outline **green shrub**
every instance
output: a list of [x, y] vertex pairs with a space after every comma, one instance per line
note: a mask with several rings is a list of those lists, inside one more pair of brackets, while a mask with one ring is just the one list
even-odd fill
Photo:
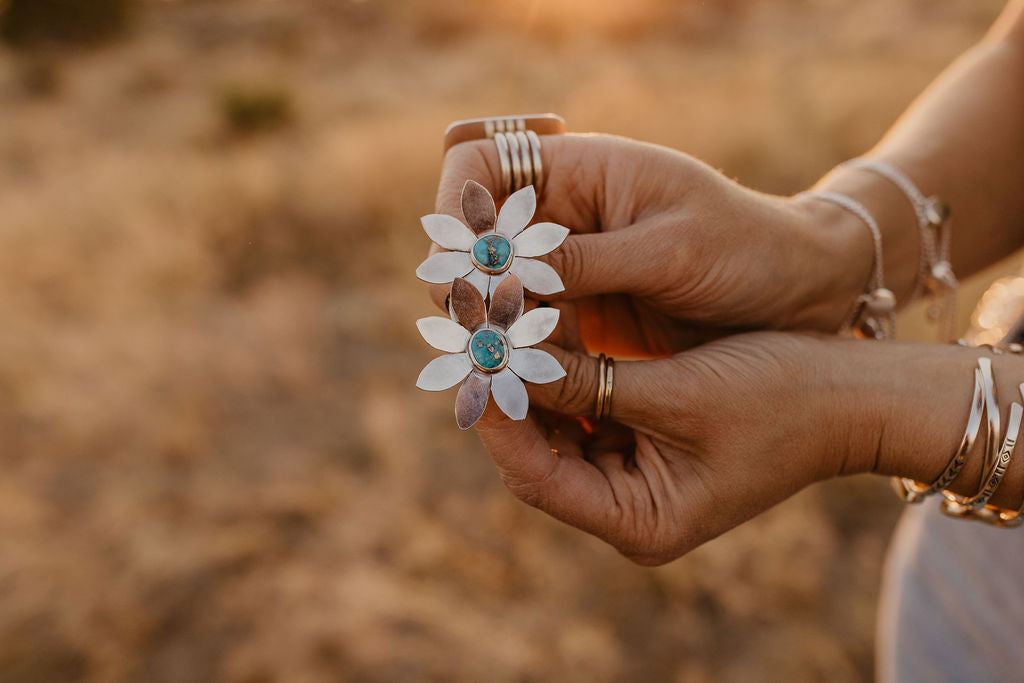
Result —
[[293, 103], [291, 94], [285, 88], [270, 86], [228, 86], [221, 92], [220, 105], [222, 115], [229, 130], [234, 133], [245, 135], [281, 127], [293, 119]]
[[0, 0], [0, 37], [11, 44], [22, 46], [53, 43], [62, 44], [86, 44], [102, 42], [120, 35], [127, 29], [134, 0]]

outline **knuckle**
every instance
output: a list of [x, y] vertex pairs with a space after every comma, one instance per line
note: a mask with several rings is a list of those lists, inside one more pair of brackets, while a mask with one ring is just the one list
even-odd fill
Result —
[[576, 236], [570, 235], [559, 247], [548, 255], [546, 259], [549, 265], [558, 272], [567, 290], [578, 289], [582, 280], [584, 264], [587, 260], [584, 252], [585, 248], [583, 241]]
[[488, 140], [473, 140], [457, 144], [450, 148], [445, 155], [442, 166], [442, 187], [448, 186], [460, 194], [466, 179], [473, 179], [493, 191], [500, 176], [497, 161], [497, 153], [492, 142]]
[[507, 489], [516, 497], [533, 508], [544, 509], [550, 486], [556, 475], [561, 461], [556, 459], [550, 469], [539, 476], [531, 476], [519, 471], [508, 469], [501, 471], [500, 476]]
[[556, 399], [561, 409], [573, 414], [581, 414], [589, 411], [590, 405], [590, 394], [592, 375], [588, 364], [589, 358], [578, 354], [572, 354], [563, 360], [564, 369], [567, 374], [558, 391]]

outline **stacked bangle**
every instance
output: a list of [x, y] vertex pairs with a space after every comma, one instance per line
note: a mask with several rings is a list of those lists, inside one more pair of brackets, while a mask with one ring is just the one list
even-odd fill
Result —
[[[974, 373], [974, 386], [970, 412], [964, 434], [958, 447], [938, 478], [929, 485], [906, 478], [894, 478], [894, 487], [902, 499], [909, 503], [916, 503], [935, 493], [942, 493], [940, 509], [944, 514], [961, 519], [971, 519], [1003, 527], [1015, 527], [1024, 523], [1024, 510], [1009, 510], [990, 505], [989, 501], [1000, 485], [1009, 467], [1024, 417], [1024, 404], [1012, 402], [1005, 435], [1000, 442], [1001, 432], [1000, 413], [990, 358], [980, 357]], [[975, 445], [983, 422], [986, 426], [983, 468], [977, 491], [972, 495], [964, 496], [950, 491], [948, 487], [960, 473]], [[1021, 353], [1020, 344], [1005, 348], [1012, 353]], [[1002, 353], [1003, 349], [989, 346], [992, 353]], [[1024, 398], [1024, 383], [1018, 386], [1019, 394]]]

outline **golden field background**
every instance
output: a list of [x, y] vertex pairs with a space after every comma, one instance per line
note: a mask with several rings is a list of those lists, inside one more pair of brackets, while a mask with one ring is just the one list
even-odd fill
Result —
[[419, 339], [412, 320], [434, 311], [413, 271], [428, 246], [417, 217], [432, 210], [443, 128], [449, 120], [490, 114], [556, 111], [577, 131], [615, 132], [683, 149], [757, 189], [786, 194], [804, 188], [835, 163], [864, 151], [941, 68], [982, 34], [1003, 4], [997, 0], [724, 0], [713, 2], [580, 0], [516, 3], [410, 0], [195, 1], [149, 2], [135, 10], [126, 36], [88, 48], [49, 44], [0, 52], [0, 681], [861, 681], [872, 677], [874, 609], [885, 546], [899, 510], [884, 481], [861, 478], [815, 487], [673, 564], [652, 570], [633, 566], [609, 548], [522, 505], [507, 494], [475, 436], [454, 427], [451, 394], [421, 395], [412, 385], [433, 352]]

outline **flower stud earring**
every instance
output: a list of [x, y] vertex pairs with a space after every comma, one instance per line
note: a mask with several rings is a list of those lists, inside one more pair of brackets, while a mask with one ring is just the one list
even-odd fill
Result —
[[455, 403], [456, 420], [461, 430], [469, 429], [480, 418], [491, 395], [502, 411], [513, 420], [522, 420], [527, 416], [528, 398], [523, 381], [543, 384], [563, 378], [566, 373], [555, 358], [544, 351], [529, 347], [543, 340], [555, 329], [560, 312], [553, 308], [537, 308], [523, 314], [524, 301], [523, 286], [518, 276], [511, 274], [493, 289], [489, 309], [485, 304], [483, 296], [467, 279], [456, 277], [452, 282], [450, 302], [454, 320], [437, 315], [417, 320], [417, 326], [424, 339], [436, 349], [447, 352], [426, 365], [419, 375], [416, 387], [429, 391], [442, 391], [462, 382]]
[[547, 221], [527, 227], [536, 210], [536, 195], [533, 186], [525, 187], [509, 196], [497, 214], [493, 198], [482, 185], [468, 179], [464, 185], [461, 196], [462, 211], [469, 228], [455, 217], [443, 214], [431, 214], [420, 218], [423, 228], [434, 243], [448, 251], [432, 255], [417, 267], [416, 274], [421, 280], [436, 284], [452, 282], [455, 278], [464, 277], [479, 291], [483, 298], [494, 294], [499, 284], [511, 274], [517, 275], [525, 289], [540, 295], [553, 294], [564, 290], [564, 285], [555, 270], [545, 263], [532, 258], [550, 253], [561, 244], [569, 233], [567, 228]]

